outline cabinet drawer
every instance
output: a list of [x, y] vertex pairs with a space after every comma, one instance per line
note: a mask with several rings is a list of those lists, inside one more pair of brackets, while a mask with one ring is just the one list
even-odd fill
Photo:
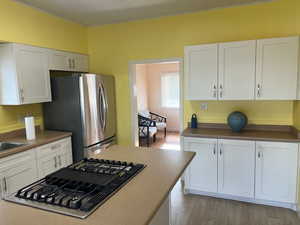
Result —
[[20, 160], [24, 161], [25, 160], [35, 160], [35, 149], [32, 149], [27, 151], [15, 154], [4, 158], [0, 159], [0, 169], [1, 171], [3, 167], [4, 168], [8, 166], [13, 165], [17, 162], [21, 161]]
[[60, 140], [59, 140], [52, 143], [41, 146], [36, 149], [37, 158], [39, 159], [47, 156], [53, 154], [55, 154], [60, 151], [63, 151], [64, 147], [68, 142], [68, 138]]

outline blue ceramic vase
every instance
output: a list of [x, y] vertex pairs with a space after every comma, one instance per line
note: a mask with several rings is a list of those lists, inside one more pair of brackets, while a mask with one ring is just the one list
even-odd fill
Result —
[[237, 111], [231, 113], [230, 114], [227, 119], [228, 124], [234, 133], [235, 132], [241, 132], [242, 129], [247, 125], [248, 121], [247, 117], [244, 113]]

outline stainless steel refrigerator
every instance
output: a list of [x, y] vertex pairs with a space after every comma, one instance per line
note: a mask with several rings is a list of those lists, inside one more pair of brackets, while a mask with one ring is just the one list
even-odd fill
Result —
[[68, 131], [72, 132], [73, 161], [76, 162], [87, 156], [90, 151], [109, 145], [115, 142], [116, 128], [115, 86], [114, 78], [113, 76], [90, 74], [80, 74], [76, 73], [51, 71], [51, 78], [52, 102], [43, 104], [43, 109], [45, 129], [64, 131]]

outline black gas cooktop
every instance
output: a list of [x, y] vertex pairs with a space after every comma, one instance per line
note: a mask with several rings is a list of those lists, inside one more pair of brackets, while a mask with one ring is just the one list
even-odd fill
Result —
[[145, 168], [145, 165], [141, 164], [131, 163], [112, 160], [98, 159], [84, 159], [84, 160], [62, 169], [28, 186], [21, 189], [17, 192], [5, 198], [5, 200], [50, 211], [59, 213], [84, 219], [102, 204], [119, 189], [132, 178]]

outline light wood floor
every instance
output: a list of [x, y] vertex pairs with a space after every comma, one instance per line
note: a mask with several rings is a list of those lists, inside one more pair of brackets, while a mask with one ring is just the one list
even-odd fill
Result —
[[179, 151], [180, 149], [180, 136], [179, 132], [167, 132], [167, 135], [165, 139], [164, 134], [164, 133], [160, 131], [160, 132], [157, 133], [156, 141], [155, 143], [151, 143], [150, 147], [160, 149], [172, 150], [176, 150]]
[[259, 205], [215, 198], [195, 195], [183, 195], [181, 183], [179, 181], [172, 192], [172, 225], [300, 225], [300, 220], [295, 212], [287, 209]]

